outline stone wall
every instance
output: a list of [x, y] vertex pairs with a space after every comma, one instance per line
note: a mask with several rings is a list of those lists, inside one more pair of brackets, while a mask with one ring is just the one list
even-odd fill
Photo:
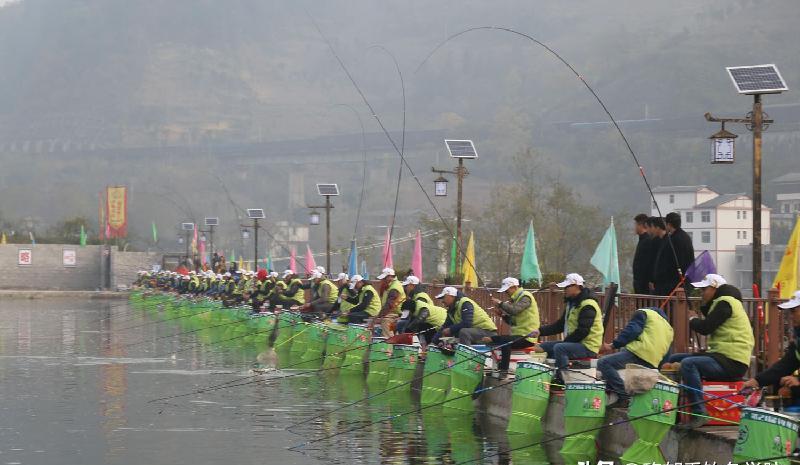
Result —
[[[0, 244], [0, 289], [77, 290], [95, 290], [101, 287], [102, 277], [107, 268], [111, 287], [115, 289], [119, 285], [129, 285], [135, 278], [137, 269], [150, 269], [152, 264], [161, 263], [160, 254], [137, 252], [121, 252], [115, 247], [110, 247], [110, 268], [103, 264], [103, 246], [95, 245], [86, 246], [55, 244]], [[19, 265], [19, 250], [30, 250], [31, 255], [30, 265]], [[64, 263], [64, 250], [74, 251], [75, 257], [74, 266]]]

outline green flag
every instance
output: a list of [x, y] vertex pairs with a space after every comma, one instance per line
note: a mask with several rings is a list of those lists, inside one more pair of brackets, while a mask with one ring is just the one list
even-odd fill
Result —
[[84, 225], [81, 225], [80, 238], [80, 246], [85, 248], [87, 239], [87, 235], [85, 231]]
[[604, 287], [611, 283], [620, 283], [617, 245], [615, 229], [612, 216], [610, 224], [590, 261], [590, 263], [604, 276]]
[[234, 263], [236, 259], [235, 254], [235, 250], [232, 249], [231, 252], [229, 260], [229, 263]]
[[452, 239], [451, 248], [449, 274], [451, 276], [456, 276], [456, 264], [457, 248], [456, 239], [454, 238]]
[[522, 259], [520, 271], [520, 277], [522, 282], [527, 282], [534, 279], [541, 284], [542, 276], [541, 271], [538, 263], [538, 259], [536, 250], [534, 228], [531, 220], [529, 226]]
[[267, 270], [271, 271], [273, 270], [273, 266], [271, 254], [271, 250], [268, 254], [268, 256], [266, 266]]
[[153, 242], [156, 243], [157, 243], [158, 239], [157, 228], [155, 222], [152, 222], [152, 230]]

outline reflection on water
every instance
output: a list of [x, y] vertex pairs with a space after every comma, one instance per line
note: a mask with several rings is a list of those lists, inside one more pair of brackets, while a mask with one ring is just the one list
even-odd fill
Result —
[[[6, 300], [0, 304], [0, 380], [3, 394], [0, 415], [0, 464], [70, 465], [103, 464], [296, 464], [339, 463], [426, 464], [485, 463], [542, 464], [559, 459], [549, 446], [526, 447], [541, 439], [518, 435], [505, 435], [505, 423], [489, 417], [420, 406], [417, 394], [402, 389], [378, 395], [386, 386], [370, 390], [363, 375], [326, 371], [279, 379], [290, 372], [268, 373], [255, 379], [250, 369], [255, 365], [260, 348], [232, 343], [212, 344], [227, 336], [224, 329], [180, 334], [191, 329], [179, 319], [164, 322], [118, 301], [44, 300]], [[242, 385], [151, 403], [153, 399], [184, 394], [228, 382]], [[309, 443], [295, 451], [290, 446]]]

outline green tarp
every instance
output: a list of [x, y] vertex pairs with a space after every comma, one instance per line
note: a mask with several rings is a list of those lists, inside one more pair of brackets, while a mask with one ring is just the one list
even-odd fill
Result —
[[549, 384], [552, 379], [552, 368], [544, 364], [533, 362], [518, 362], [513, 387], [511, 411], [507, 428], [507, 432], [539, 435], [543, 433], [543, 423], [549, 403]]
[[[661, 442], [676, 421], [679, 389], [675, 384], [659, 381], [651, 390], [633, 397], [631, 401], [628, 413], [628, 418], [644, 417], [630, 422], [637, 435], [637, 440], [621, 455], [621, 460], [630, 463], [634, 463], [643, 465], [647, 463], [667, 463], [659, 447]], [[656, 415], [652, 414], [662, 412]]]
[[565, 397], [565, 432], [567, 436], [564, 440], [561, 450], [562, 455], [583, 456], [592, 461], [596, 455], [596, 440], [599, 430], [583, 433], [581, 431], [598, 428], [603, 424], [605, 418], [606, 404], [605, 382], [571, 382], [566, 384]]
[[449, 367], [455, 362], [454, 356], [446, 355], [436, 346], [428, 345], [424, 368], [424, 376], [422, 382], [422, 387], [420, 401], [421, 405], [428, 405], [440, 403], [444, 401], [450, 386], [450, 380], [451, 376]]
[[794, 449], [797, 441], [798, 429], [798, 423], [790, 417], [779, 413], [757, 408], [744, 408], [742, 412], [738, 438], [733, 450], [733, 461], [738, 463], [753, 462], [762, 462], [766, 459], [770, 459], [769, 462], [784, 465], [790, 464], [789, 458], [773, 459], [777, 457], [789, 455]]
[[474, 411], [473, 401], [471, 396], [475, 390], [481, 383], [484, 373], [485, 362], [487, 354], [479, 351], [469, 346], [459, 344], [456, 349], [455, 362], [450, 371], [451, 375], [450, 389], [446, 397], [447, 402], [443, 405], [446, 410], [458, 410], [468, 412]]

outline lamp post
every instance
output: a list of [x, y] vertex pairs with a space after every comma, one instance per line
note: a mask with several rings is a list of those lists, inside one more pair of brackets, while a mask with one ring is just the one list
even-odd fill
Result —
[[775, 65], [760, 65], [758, 66], [732, 67], [726, 68], [739, 94], [754, 95], [752, 110], [743, 118], [717, 118], [708, 113], [704, 114], [706, 121], [722, 123], [721, 131], [711, 136], [712, 142], [712, 162], [732, 163], [734, 159], [736, 135], [725, 130], [725, 123], [740, 123], [753, 132], [753, 191], [752, 240], [753, 283], [756, 290], [761, 292], [762, 264], [762, 234], [761, 222], [762, 189], [761, 176], [762, 154], [762, 133], [773, 122], [762, 109], [762, 94], [780, 93], [788, 89]]
[[185, 245], [185, 257], [184, 259], [187, 264], [190, 256], [190, 238], [194, 231], [195, 225], [194, 223], [185, 222], [181, 224], [181, 229], [185, 235], [184, 241]]
[[330, 231], [331, 211], [334, 207], [331, 201], [330, 197], [340, 195], [338, 185], [330, 183], [328, 184], [320, 183], [316, 184], [318, 195], [325, 197], [325, 204], [321, 206], [306, 205], [311, 211], [309, 217], [309, 224], [318, 226], [320, 221], [319, 214], [315, 209], [324, 209], [326, 217], [326, 272], [331, 273]]
[[453, 170], [439, 169], [432, 166], [431, 171], [441, 176], [434, 180], [435, 196], [440, 197], [447, 197], [447, 184], [448, 180], [441, 175], [445, 174], [451, 174], [457, 177], [456, 223], [456, 241], [458, 253], [456, 255], [456, 270], [460, 270], [461, 256], [462, 231], [463, 180], [470, 174], [464, 164], [464, 159], [476, 159], [477, 155], [472, 140], [444, 140], [451, 157], [458, 159], [458, 164]]
[[254, 233], [254, 271], [257, 271], [258, 253], [258, 232], [260, 227], [259, 224], [259, 219], [264, 219], [265, 217], [263, 209], [247, 209], [247, 217], [253, 220], [253, 225], [240, 225], [242, 228], [242, 238], [246, 240], [249, 236], [248, 228], [252, 228]]
[[[206, 217], [204, 223], [207, 228], [206, 230], [199, 230], [200, 233], [204, 234], [208, 234], [209, 249], [213, 260], [214, 246], [213, 238], [214, 232], [214, 227], [219, 225], [219, 219], [216, 217]], [[204, 241], [206, 239], [201, 239]]]

